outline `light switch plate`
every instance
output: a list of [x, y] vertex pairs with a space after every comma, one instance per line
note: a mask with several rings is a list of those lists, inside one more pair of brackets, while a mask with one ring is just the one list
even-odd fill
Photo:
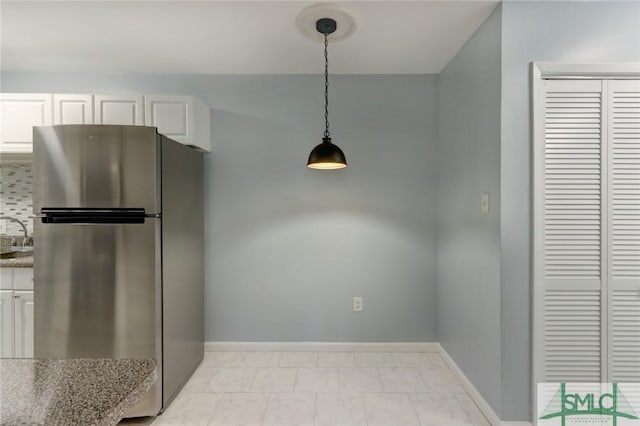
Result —
[[481, 212], [486, 215], [489, 214], [489, 209], [490, 201], [489, 197], [490, 193], [486, 192], [482, 194], [481, 205]]

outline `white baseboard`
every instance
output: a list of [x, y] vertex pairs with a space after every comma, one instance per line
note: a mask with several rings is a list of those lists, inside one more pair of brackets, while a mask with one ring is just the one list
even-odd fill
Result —
[[439, 344], [435, 342], [365, 342], [361, 343], [349, 342], [205, 342], [205, 351], [235, 351], [239, 352], [262, 351], [291, 352], [295, 351], [304, 352], [438, 352]]
[[492, 426], [504, 426], [498, 415], [462, 371], [451, 357], [442, 346], [438, 343], [438, 351], [448, 366], [459, 380], [466, 391], [479, 408], [483, 415], [485, 416]]
[[476, 404], [492, 426], [531, 426], [531, 422], [521, 421], [502, 421], [497, 414], [459, 367], [443, 347], [438, 342], [438, 351], [448, 366], [460, 381], [469, 395]]

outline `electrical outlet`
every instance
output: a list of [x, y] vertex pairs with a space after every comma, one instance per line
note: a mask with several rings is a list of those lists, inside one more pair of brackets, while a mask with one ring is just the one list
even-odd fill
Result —
[[363, 312], [363, 297], [353, 297], [353, 312]]

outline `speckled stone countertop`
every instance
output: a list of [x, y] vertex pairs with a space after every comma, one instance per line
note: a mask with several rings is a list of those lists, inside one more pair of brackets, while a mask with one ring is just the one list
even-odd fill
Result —
[[0, 267], [10, 267], [29, 268], [33, 267], [33, 256], [27, 256], [25, 257], [18, 257], [14, 258], [0, 259]]
[[0, 425], [48, 425], [67, 426], [75, 425], [91, 426], [116, 425], [124, 415], [150, 388], [156, 379], [156, 360], [145, 359], [0, 359]]

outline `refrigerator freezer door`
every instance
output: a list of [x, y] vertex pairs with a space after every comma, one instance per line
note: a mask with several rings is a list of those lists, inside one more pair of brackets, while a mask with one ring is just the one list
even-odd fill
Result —
[[34, 127], [34, 214], [40, 214], [42, 208], [142, 208], [149, 214], [160, 213], [160, 168], [159, 140], [155, 128], [138, 126], [92, 125], [62, 125]]
[[35, 220], [36, 242], [34, 256], [35, 300], [35, 357], [54, 358], [140, 358], [158, 359], [158, 378], [156, 386], [144, 400], [147, 405], [138, 411], [139, 415], [156, 415], [161, 406], [162, 361], [161, 350], [162, 342], [160, 244], [161, 219], [147, 218], [143, 224], [123, 223], [102, 224], [88, 223], [45, 223], [40, 219]]

